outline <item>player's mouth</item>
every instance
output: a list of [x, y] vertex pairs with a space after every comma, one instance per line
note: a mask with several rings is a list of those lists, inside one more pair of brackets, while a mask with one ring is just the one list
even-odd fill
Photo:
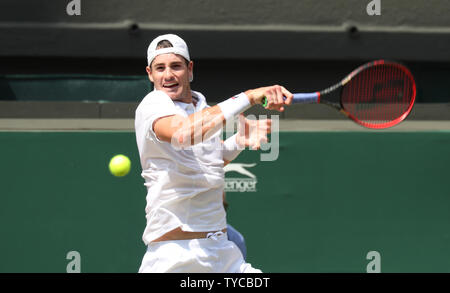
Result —
[[171, 89], [176, 88], [179, 84], [175, 82], [171, 82], [173, 83], [164, 83], [163, 86], [165, 88]]

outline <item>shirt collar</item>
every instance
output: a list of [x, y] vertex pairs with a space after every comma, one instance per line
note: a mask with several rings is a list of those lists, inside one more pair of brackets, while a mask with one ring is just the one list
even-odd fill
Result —
[[191, 91], [192, 95], [192, 98], [196, 100], [196, 105], [195, 107], [193, 103], [187, 103], [179, 102], [175, 101], [175, 104], [186, 112], [187, 112], [189, 116], [191, 114], [204, 108], [204, 106], [206, 103], [204, 96], [197, 92], [193, 91]]

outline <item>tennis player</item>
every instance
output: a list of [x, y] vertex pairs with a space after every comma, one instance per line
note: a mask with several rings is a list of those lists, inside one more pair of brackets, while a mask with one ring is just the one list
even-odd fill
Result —
[[208, 106], [205, 97], [199, 92], [191, 90], [190, 83], [193, 78], [193, 66], [186, 43], [178, 36], [171, 34], [156, 37], [149, 45], [147, 55], [148, 66], [146, 68], [150, 81], [154, 84], [154, 90], [144, 97], [136, 110], [135, 121], [136, 140], [142, 167], [142, 174], [147, 188], [146, 225], [142, 238], [147, 248], [138, 272], [207, 272], [218, 273], [261, 272], [245, 261], [238, 247], [227, 239], [226, 218], [222, 197], [224, 186], [224, 165], [234, 159], [246, 147], [258, 150], [261, 142], [267, 139], [267, 133], [270, 129], [270, 120], [249, 121], [240, 115], [240, 131], [223, 142], [222, 137], [222, 127], [226, 121], [231, 121], [253, 105], [261, 104], [264, 96], [268, 101], [267, 109], [281, 111], [292, 102], [292, 94], [283, 87], [277, 85], [247, 90], [212, 107]]

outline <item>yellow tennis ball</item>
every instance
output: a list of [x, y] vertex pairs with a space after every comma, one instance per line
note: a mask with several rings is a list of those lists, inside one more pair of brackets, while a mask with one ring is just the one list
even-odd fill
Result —
[[109, 169], [111, 173], [115, 176], [120, 177], [127, 175], [129, 173], [131, 166], [131, 162], [127, 156], [119, 154], [115, 156], [110, 160], [109, 165]]

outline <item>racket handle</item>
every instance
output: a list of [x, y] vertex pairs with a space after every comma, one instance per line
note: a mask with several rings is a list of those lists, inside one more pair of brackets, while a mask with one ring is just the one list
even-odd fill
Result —
[[[292, 103], [318, 103], [320, 99], [320, 92], [316, 92], [312, 93], [297, 93], [293, 94], [293, 98]], [[265, 107], [266, 107], [268, 102], [266, 97], [264, 97], [263, 100], [262, 106]], [[286, 99], [286, 97], [283, 98]]]

